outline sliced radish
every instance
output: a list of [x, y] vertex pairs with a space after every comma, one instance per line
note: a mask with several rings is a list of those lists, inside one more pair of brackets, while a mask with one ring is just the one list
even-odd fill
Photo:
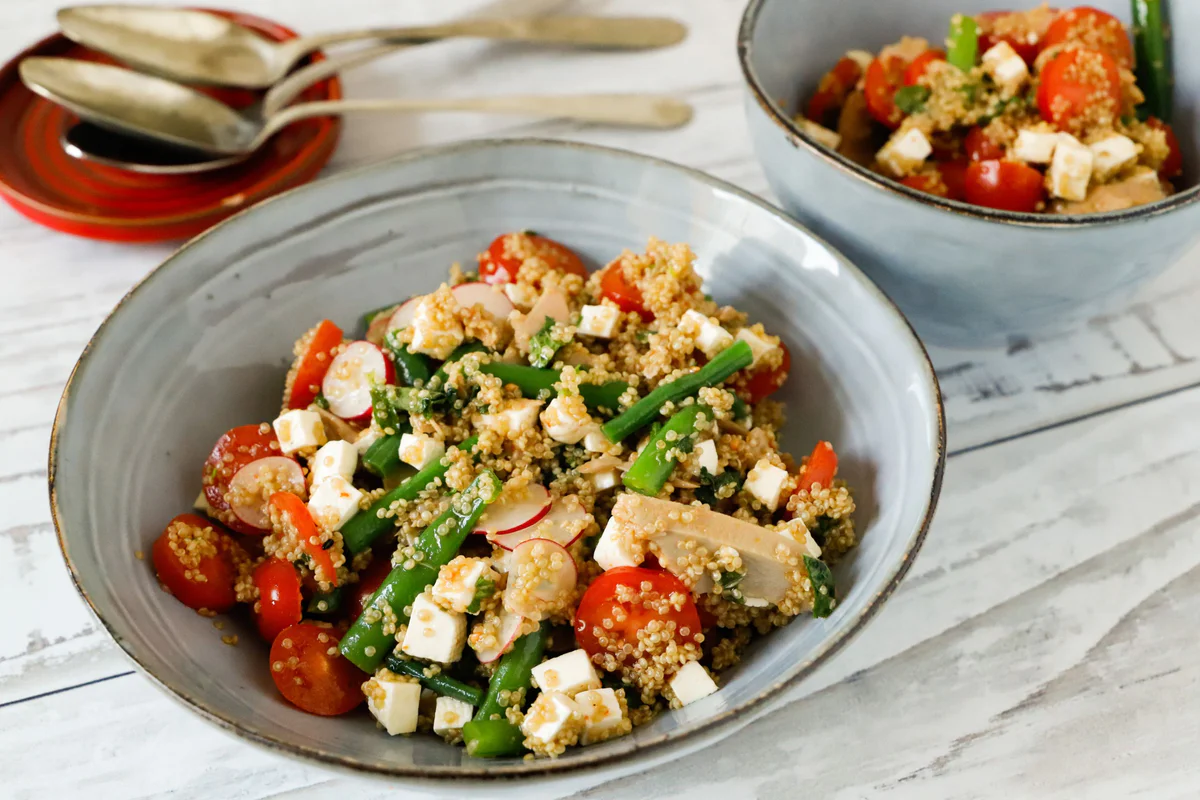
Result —
[[342, 352], [334, 358], [322, 382], [322, 392], [329, 405], [329, 410], [337, 416], [350, 421], [364, 421], [370, 418], [371, 410], [370, 388], [373, 381], [392, 384], [395, 379], [394, 366], [379, 347], [366, 341], [356, 341], [348, 344]]
[[592, 520], [592, 516], [582, 509], [577, 499], [572, 497], [568, 500], [561, 500], [553, 504], [544, 517], [522, 528], [505, 533], [489, 535], [490, 540], [506, 550], [513, 551], [525, 541], [536, 538], [548, 539], [556, 542], [564, 547], [568, 547], [580, 538]]
[[451, 289], [455, 299], [460, 306], [467, 308], [478, 304], [499, 320], [504, 320], [516, 308], [504, 293], [501, 288], [481, 282], [471, 282], [457, 285]]
[[512, 552], [509, 577], [503, 598], [504, 608], [508, 611], [536, 619], [544, 617], [548, 611], [561, 609], [569, 603], [577, 581], [577, 566], [571, 554], [558, 542], [547, 539], [532, 538], [522, 543]]
[[552, 507], [552, 498], [548, 490], [537, 484], [530, 484], [519, 489], [506, 489], [498, 500], [489, 506], [481, 519], [474, 532], [494, 536], [517, 531], [532, 525], [545, 517]]
[[417, 308], [421, 300], [424, 299], [425, 295], [419, 295], [409, 299], [400, 305], [392, 315], [389, 320], [387, 328], [388, 331], [396, 330], [405, 328], [411, 325], [416, 313]]
[[519, 637], [525, 618], [518, 614], [503, 609], [499, 616], [499, 630], [496, 637], [498, 643], [496, 647], [488, 648], [474, 648], [480, 663], [490, 663], [501, 657], [511, 646], [515, 640]]
[[231, 510], [240, 521], [258, 530], [266, 530], [270, 528], [268, 505], [270, 496], [277, 492], [291, 492], [303, 497], [305, 493], [305, 478], [300, 465], [292, 458], [281, 456], [269, 456], [251, 462], [237, 471], [230, 481], [229, 496]]

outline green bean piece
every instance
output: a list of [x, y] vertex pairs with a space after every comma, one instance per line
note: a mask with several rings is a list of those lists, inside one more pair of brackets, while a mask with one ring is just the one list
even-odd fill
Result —
[[309, 599], [306, 605], [306, 613], [319, 616], [331, 615], [336, 613], [340, 610], [345, 586], [338, 586], [327, 592], [317, 592]]
[[1145, 94], [1145, 101], [1138, 109], [1138, 117], [1144, 120], [1152, 116], [1169, 124], [1173, 115], [1173, 100], [1174, 80], [1169, 35], [1162, 0], [1132, 0], [1133, 36], [1135, 49], [1137, 85]]
[[487, 757], [518, 755], [524, 750], [522, 733], [505, 716], [507, 703], [501, 701], [501, 693], [507, 698], [514, 692], [524, 689], [527, 693], [532, 684], [532, 669], [541, 662], [549, 636], [550, 624], [544, 621], [538, 629], [521, 637], [513, 644], [513, 649], [503, 656], [489, 683], [487, 695], [472, 721], [464, 726], [463, 734], [468, 755]]
[[427, 665], [421, 662], [401, 657], [393, 653], [386, 658], [385, 666], [394, 673], [406, 675], [419, 679], [423, 685], [439, 694], [466, 702], [477, 708], [483, 703], [485, 696], [484, 690], [461, 682], [449, 676], [439, 673], [432, 675], [426, 675]]
[[659, 429], [651, 437], [628, 471], [623, 475], [623, 484], [630, 490], [650, 496], [656, 496], [670, 477], [682, 454], [690, 451], [691, 447], [683, 444], [684, 440], [690, 445], [697, 428], [713, 421], [715, 416], [710, 408], [697, 403], [683, 408], [675, 414]]
[[395, 434], [383, 436], [370, 445], [362, 457], [363, 466], [373, 474], [381, 478], [387, 478], [399, 470], [403, 465], [399, 455], [399, 446], [403, 433], [410, 432], [411, 428], [406, 424], [402, 424]]
[[488, 349], [480, 342], [473, 340], [458, 346], [446, 359], [432, 377], [431, 381], [436, 382], [439, 386], [445, 383], [448, 377], [447, 370], [448, 366], [460, 360], [467, 355], [477, 352], [487, 352]]
[[409, 561], [394, 568], [365, 605], [363, 613], [351, 626], [341, 640], [339, 647], [341, 654], [365, 672], [373, 673], [395, 646], [394, 630], [384, 631], [388, 616], [398, 625], [408, 621], [408, 612], [417, 597], [436, 581], [439, 569], [456, 555], [463, 542], [475, 527], [488, 505], [500, 496], [502, 481], [490, 470], [483, 470], [467, 489], [451, 498], [449, 507], [421, 532], [415, 546], [416, 551]]
[[[357, 554], [367, 549], [380, 537], [395, 527], [393, 519], [388, 513], [392, 505], [397, 501], [413, 501], [433, 482], [443, 477], [449, 468], [449, 463], [443, 458], [428, 465], [398, 487], [385, 494], [367, 509], [353, 516], [341, 529], [345, 549], [351, 554]], [[477, 442], [477, 437], [471, 437], [457, 446], [460, 450], [470, 451]]]
[[813, 617], [822, 618], [830, 616], [836, 603], [836, 598], [833, 574], [827, 565], [822, 561], [806, 554], [802, 556], [814, 590], [814, 598]]
[[402, 385], [410, 387], [419, 387], [424, 385], [429, 381], [432, 374], [432, 365], [430, 359], [425, 355], [411, 351], [407, 345], [399, 341], [400, 330], [388, 331], [385, 336], [383, 345], [386, 352], [391, 356], [396, 368], [397, 375]]
[[[551, 369], [543, 369], [527, 366], [493, 362], [480, 366], [480, 372], [500, 378], [504, 383], [516, 386], [523, 397], [535, 399], [549, 399], [555, 396], [554, 384], [560, 380], [560, 371]], [[580, 393], [589, 410], [613, 413], [619, 408], [620, 397], [627, 391], [629, 385], [619, 380], [600, 384], [580, 384]]]
[[716, 356], [697, 371], [660, 385], [624, 412], [601, 427], [603, 432], [611, 442], [620, 442], [652, 421], [668, 401], [676, 403], [697, 393], [700, 388], [717, 385], [736, 372], [750, 365], [754, 359], [748, 343], [739, 340]]
[[956, 14], [951, 18], [949, 34], [947, 40], [947, 61], [952, 65], [965, 72], [969, 71], [976, 66], [978, 54], [978, 27], [973, 17], [963, 14]]

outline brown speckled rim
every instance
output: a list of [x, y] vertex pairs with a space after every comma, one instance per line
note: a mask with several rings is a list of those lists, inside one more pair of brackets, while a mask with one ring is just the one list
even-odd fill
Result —
[[959, 201], [949, 200], [916, 190], [876, 173], [821, 145], [800, 129], [791, 118], [765, 91], [752, 64], [752, 40], [762, 11], [771, 0], [750, 0], [743, 14], [739, 29], [737, 44], [738, 58], [747, 88], [766, 115], [783, 133], [793, 146], [803, 149], [834, 166], [849, 178], [866, 182], [876, 189], [935, 208], [987, 222], [1006, 223], [1029, 227], [1072, 229], [1119, 224], [1160, 216], [1196, 203], [1200, 198], [1200, 185], [1193, 186], [1157, 202], [1119, 211], [1088, 214], [1062, 215], [1040, 214], [989, 209]]
[[[738, 716], [757, 708], [785, 688], [795, 685], [840, 649], [877, 613], [908, 571], [927, 534], [940, 493], [945, 465], [946, 435], [941, 393], [930, 358], [908, 321], [890, 299], [843, 256], [848, 274], [910, 331], [913, 346], [925, 368], [926, 387], [934, 401], [934, 422], [937, 433], [934, 457], [935, 467], [921, 522], [911, 534], [905, 554], [892, 569], [879, 593], [841, 630], [819, 645], [810, 659], [797, 667], [791, 676], [765, 688], [750, 700], [722, 712], [685, 731], [660, 735], [638, 744], [635, 753], [589, 754], [586, 748], [570, 760], [539, 759], [535, 761], [479, 762], [453, 767], [429, 765], [402, 767], [357, 759], [352, 755], [299, 746], [280, 740], [258, 730], [252, 721], [228, 717], [154, 675], [140, 660], [132, 645], [119, 638], [92, 601], [70, 555], [59, 506], [56, 480], [59, 431], [64, 424], [75, 378], [86, 367], [91, 351], [102, 345], [109, 324], [145, 285], [174, 268], [178, 254], [201, 245], [202, 241], [227, 224], [227, 220], [189, 242], [141, 280], [120, 301], [86, 345], [65, 386], [51, 432], [48, 469], [49, 501], [58, 542], [74, 585], [103, 627], [143, 674], [170, 695], [221, 728], [276, 752], [313, 761], [322, 765], [385, 778], [403, 778], [449, 786], [449, 781], [467, 779], [493, 782], [517, 779], [581, 778], [610, 766], [628, 765], [631, 758], [665, 754], [669, 748], [685, 745], [688, 739], [725, 733]], [[381, 168], [437, 156], [452, 156], [469, 152], [537, 147], [622, 158], [673, 171], [722, 192], [733, 195], [810, 236], [814, 235], [775, 207], [741, 189], [696, 170], [628, 151], [578, 143], [527, 138], [482, 140], [418, 150], [383, 163], [364, 166], [285, 193], [258, 204], [275, 203], [330, 182], [352, 182]], [[830, 252], [841, 253], [815, 236]], [[250, 208], [231, 219], [255, 212]]]

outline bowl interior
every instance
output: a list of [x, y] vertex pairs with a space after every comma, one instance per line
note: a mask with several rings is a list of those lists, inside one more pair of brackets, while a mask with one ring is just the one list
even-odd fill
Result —
[[[334, 763], [413, 777], [524, 774], [602, 764], [721, 722], [807, 669], [865, 620], [908, 565], [930, 516], [940, 480], [942, 437], [939, 397], [928, 361], [902, 317], [858, 271], [830, 248], [761, 202], [699, 174], [631, 154], [559, 143], [491, 142], [436, 149], [332, 179], [274, 200], [207, 233], [164, 264], [124, 301], [98, 333], [74, 374], [60, 409], [51, 475], [56, 519], [75, 579], [118, 643], [157, 681], [206, 716], [261, 742]], [[575, 750], [555, 762], [480, 762], [430, 736], [388, 738], [362, 710], [347, 718], [326, 719], [303, 714], [280, 699], [267, 672], [267, 646], [242, 624], [238, 647], [222, 646], [218, 630], [159, 589], [148, 561], [137, 560], [173, 515], [188, 509], [199, 488], [200, 466], [216, 437], [230, 426], [274, 418], [293, 339], [324, 316], [353, 331], [362, 311], [437, 287], [452, 262], [470, 263], [496, 233], [528, 227], [571, 244], [596, 268], [625, 248], [643, 249], [649, 236], [692, 243], [713, 296], [748, 312], [790, 344], [795, 368], [783, 398], [789, 404], [785, 444], [799, 457], [820, 437], [832, 440], [843, 455], [843, 474], [857, 490], [864, 544], [837, 572], [844, 599], [828, 621], [800, 620], [768, 637], [718, 694], [603, 746]]]
[[[849, 49], [864, 49], [874, 52], [905, 35], [926, 37], [934, 46], [942, 47], [950, 17], [957, 13], [973, 14], [996, 9], [1033, 7], [1029, 0], [1009, 5], [992, 0], [857, 0], [752, 0], [747, 15], [748, 27], [743, 29], [748, 65], [764, 93], [790, 117], [817, 86], [821, 76]], [[1187, 32], [1200, 30], [1200, 3], [1180, 2], [1169, 4], [1175, 39], [1173, 53], [1175, 126], [1185, 161], [1184, 185], [1194, 189], [1200, 178], [1200, 145], [1197, 141], [1200, 88], [1200, 51], [1187, 47]], [[1087, 4], [1108, 12], [1130, 24], [1130, 4], [1125, 0], [1096, 0]]]

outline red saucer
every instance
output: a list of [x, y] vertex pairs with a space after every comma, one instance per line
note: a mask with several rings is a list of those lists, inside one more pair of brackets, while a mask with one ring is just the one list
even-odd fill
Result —
[[[333, 154], [342, 127], [338, 118], [319, 118], [299, 122], [282, 131], [249, 160], [222, 170], [188, 176], [142, 175], [69, 158], [60, 145], [60, 135], [78, 119], [62, 108], [30, 92], [20, 81], [17, 68], [21, 59], [31, 56], [61, 56], [113, 63], [107, 58], [56, 34], [31, 47], [0, 68], [0, 196], [31, 220], [56, 230], [90, 238], [127, 242], [149, 242], [189, 238], [261, 200], [312, 180]], [[296, 37], [294, 31], [267, 20], [238, 12], [213, 11], [278, 41]], [[341, 99], [341, 84], [335, 77], [314, 86], [301, 96], [302, 101]], [[248, 105], [256, 98], [250, 91], [217, 89], [209, 93], [236, 107]]]

